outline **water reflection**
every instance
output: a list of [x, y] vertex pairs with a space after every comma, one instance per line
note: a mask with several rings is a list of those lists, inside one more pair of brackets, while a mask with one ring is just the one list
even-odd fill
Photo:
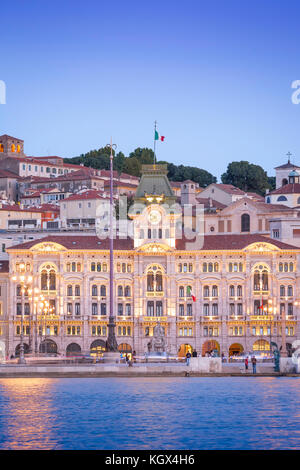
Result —
[[9, 449], [206, 449], [300, 449], [299, 425], [300, 405], [300, 378], [191, 378], [145, 378], [115, 379], [111, 378], [83, 379], [14, 379], [0, 380], [0, 448]]
[[1, 431], [2, 433], [0, 445], [2, 449], [47, 449], [55, 447], [56, 441], [54, 434], [55, 426], [55, 418], [56, 414], [51, 395], [51, 390], [54, 380], [50, 379], [30, 378], [19, 378], [15, 379], [1, 379], [0, 384], [0, 392], [1, 396], [0, 401], [2, 410], [1, 417]]

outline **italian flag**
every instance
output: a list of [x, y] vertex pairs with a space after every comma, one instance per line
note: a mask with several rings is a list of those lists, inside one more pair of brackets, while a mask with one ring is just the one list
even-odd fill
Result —
[[164, 141], [165, 137], [166, 136], [161, 136], [155, 129], [155, 140]]
[[192, 289], [189, 285], [188, 287], [188, 292], [189, 296], [191, 296], [193, 300], [193, 302], [196, 302], [196, 298], [194, 294], [193, 293]]

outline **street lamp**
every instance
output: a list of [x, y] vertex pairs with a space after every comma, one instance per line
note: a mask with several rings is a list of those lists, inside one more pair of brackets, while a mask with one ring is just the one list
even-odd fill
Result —
[[25, 264], [21, 263], [19, 267], [20, 268], [20, 272], [19, 274], [12, 277], [12, 280], [19, 283], [21, 287], [21, 320], [20, 343], [20, 348], [19, 361], [18, 359], [19, 364], [26, 364], [26, 361], [24, 355], [24, 335], [23, 331], [24, 321], [24, 295], [27, 289], [27, 294], [28, 292], [28, 288], [32, 283], [32, 279], [33, 279], [31, 275], [26, 275], [25, 272]]
[[118, 345], [116, 340], [115, 331], [116, 326], [115, 322], [114, 307], [114, 284], [113, 286], [114, 278], [113, 274], [114, 272], [113, 243], [113, 235], [114, 237], [113, 228], [113, 208], [114, 210], [113, 201], [113, 151], [116, 147], [116, 144], [113, 144], [111, 138], [111, 143], [105, 147], [110, 148], [110, 309], [108, 327], [108, 335], [106, 344], [108, 352], [118, 352]]

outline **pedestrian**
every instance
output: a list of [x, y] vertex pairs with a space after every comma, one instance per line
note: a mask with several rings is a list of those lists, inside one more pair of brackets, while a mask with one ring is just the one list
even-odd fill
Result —
[[253, 369], [253, 374], [256, 374], [256, 365], [257, 361], [254, 355], [251, 360]]
[[128, 357], [127, 352], [125, 355], [125, 363], [128, 365], [129, 358]]
[[249, 361], [248, 360], [248, 356], [246, 357], [244, 363], [245, 361], [245, 369], [248, 370], [248, 365]]
[[134, 350], [132, 354], [133, 361], [135, 364], [136, 360], [136, 351]]
[[188, 351], [186, 354], [186, 361], [188, 367], [190, 364], [191, 353]]
[[197, 357], [197, 351], [195, 350], [193, 350], [192, 357]]

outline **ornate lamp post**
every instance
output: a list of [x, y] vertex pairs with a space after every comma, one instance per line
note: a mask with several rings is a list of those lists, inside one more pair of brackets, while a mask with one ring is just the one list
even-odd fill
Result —
[[26, 361], [24, 355], [24, 335], [23, 331], [24, 321], [24, 295], [26, 290], [31, 284], [33, 279], [31, 275], [26, 275], [25, 272], [25, 264], [21, 263], [20, 266], [20, 274], [16, 275], [12, 277], [12, 280], [19, 283], [21, 287], [21, 322], [20, 341], [20, 345], [19, 364], [26, 364]]
[[113, 208], [114, 210], [113, 201], [113, 151], [116, 147], [116, 144], [112, 144], [112, 138], [111, 143], [106, 147], [110, 148], [110, 307], [108, 327], [108, 335], [106, 344], [108, 352], [118, 352], [118, 345], [116, 340], [115, 331], [116, 326], [115, 322], [114, 307], [114, 269], [113, 246], [113, 238], [114, 234], [113, 229]]
[[286, 347], [286, 318], [285, 307], [281, 312], [281, 317], [282, 335], [282, 345], [280, 353], [281, 357], [287, 357], [288, 355]]

